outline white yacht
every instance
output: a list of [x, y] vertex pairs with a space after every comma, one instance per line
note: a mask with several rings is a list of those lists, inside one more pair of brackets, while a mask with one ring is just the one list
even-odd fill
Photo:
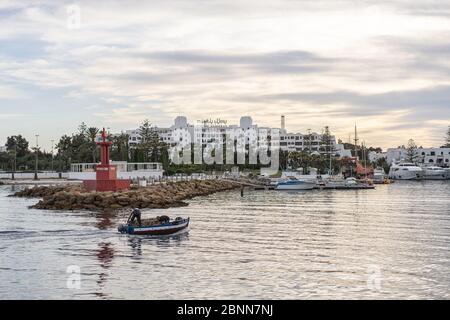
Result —
[[400, 163], [398, 164], [393, 164], [390, 169], [389, 176], [390, 179], [401, 180], [419, 180], [423, 179], [424, 175], [424, 172], [421, 167], [418, 166], [412, 163]]
[[445, 169], [437, 166], [431, 166], [423, 168], [424, 172], [424, 179], [429, 180], [443, 180], [447, 179], [447, 173]]
[[283, 179], [277, 183], [275, 190], [313, 190], [316, 185], [316, 181], [314, 180], [300, 180], [295, 177], [291, 176], [284, 179]]

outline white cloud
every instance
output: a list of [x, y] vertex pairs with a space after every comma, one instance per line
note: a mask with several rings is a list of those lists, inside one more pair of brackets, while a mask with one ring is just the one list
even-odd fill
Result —
[[[67, 5], [73, 3], [48, 1], [2, 2], [0, 7], [4, 28], [0, 28], [0, 39], [23, 41], [30, 39], [42, 42], [44, 54], [20, 59], [0, 52], [0, 76], [8, 82], [8, 88], [0, 90], [0, 99], [13, 98], [16, 84], [36, 86], [44, 95], [47, 90], [68, 90], [63, 99], [95, 99], [83, 109], [100, 121], [129, 126], [147, 117], [167, 123], [169, 118], [185, 113], [193, 120], [214, 115], [235, 120], [242, 114], [249, 114], [262, 123], [277, 125], [280, 113], [288, 115], [292, 126], [301, 131], [314, 124], [317, 129], [326, 124], [333, 125], [344, 140], [355, 121], [365, 128], [366, 141], [386, 146], [393, 140], [403, 140], [415, 132], [410, 127], [420, 125], [422, 129], [415, 131], [425, 135], [424, 141], [431, 143], [437, 139], [431, 127], [436, 125], [439, 115], [432, 115], [424, 122], [404, 110], [414, 110], [405, 105], [374, 114], [373, 109], [385, 110], [386, 100], [377, 100], [378, 105], [361, 105], [361, 100], [341, 100], [340, 95], [353, 91], [361, 96], [380, 95], [392, 92], [420, 91], [425, 95], [428, 88], [449, 86], [449, 63], [435, 50], [424, 50], [417, 46], [417, 38], [424, 47], [445, 44], [450, 29], [449, 6], [439, 4], [439, 15], [433, 9], [438, 3], [414, 5], [404, 1], [375, 2], [343, 1], [265, 1], [248, 0], [241, 2], [219, 1], [128, 1], [78, 1], [81, 11], [81, 29], [67, 30]], [[299, 92], [317, 95], [335, 92], [326, 102], [306, 100], [276, 100], [263, 98]], [[97, 111], [98, 101], [102, 102], [100, 108], [110, 105], [110, 112]], [[393, 133], [389, 136], [378, 133], [386, 128]], [[246, 100], [239, 97], [253, 97], [253, 101]]]

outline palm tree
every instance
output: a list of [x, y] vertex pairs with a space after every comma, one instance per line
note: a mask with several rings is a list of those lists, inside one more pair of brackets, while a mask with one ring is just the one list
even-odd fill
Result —
[[129, 135], [125, 133], [122, 132], [121, 134], [113, 137], [112, 136], [113, 146], [117, 152], [116, 155], [119, 161], [128, 161], [129, 159]]
[[288, 160], [291, 167], [294, 169], [302, 168], [304, 174], [308, 174], [308, 169], [311, 163], [312, 159], [312, 157], [308, 152], [304, 151], [299, 152], [295, 151], [296, 152], [290, 152], [288, 156]]
[[280, 150], [279, 153], [279, 157], [280, 169], [283, 170], [287, 169], [289, 158], [289, 152], [284, 150]]
[[96, 154], [97, 150], [96, 139], [99, 132], [99, 129], [94, 127], [89, 127], [86, 132], [88, 138], [91, 144], [92, 156], [93, 163], [96, 163]]

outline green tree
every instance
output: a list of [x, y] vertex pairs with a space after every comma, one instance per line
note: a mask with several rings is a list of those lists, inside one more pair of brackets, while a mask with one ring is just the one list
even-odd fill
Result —
[[290, 167], [295, 170], [301, 168], [302, 168], [303, 172], [303, 174], [308, 174], [309, 172], [309, 167], [311, 166], [312, 158], [313, 156], [306, 151], [297, 152], [299, 151], [292, 151], [294, 152], [289, 152], [288, 157], [288, 162]]
[[58, 151], [57, 156], [57, 158], [61, 160], [60, 165], [60, 170], [64, 170], [69, 168], [72, 156], [73, 149], [72, 146], [72, 139], [71, 137], [67, 135], [63, 135], [60, 139], [56, 147]]
[[0, 169], [1, 171], [5, 171], [9, 170], [10, 167], [9, 164], [11, 160], [10, 155], [6, 152], [0, 152]]
[[139, 132], [141, 139], [137, 146], [138, 150], [140, 150], [143, 157], [144, 162], [154, 161], [158, 161], [159, 156], [161, 152], [162, 145], [155, 127], [153, 127], [149, 121], [145, 119], [139, 128]]
[[111, 156], [114, 160], [124, 161], [128, 161], [129, 159], [129, 135], [128, 135], [124, 133], [119, 134], [121, 135], [116, 135], [111, 138], [112, 142], [113, 142]]
[[91, 162], [92, 158], [92, 154], [91, 150], [90, 141], [87, 139], [86, 134], [87, 133], [83, 134], [81, 132], [72, 136], [72, 158], [73, 162], [77, 162], [82, 163]]
[[383, 168], [385, 173], [389, 173], [390, 169], [391, 166], [388, 163], [385, 157], [377, 159], [373, 164], [372, 162], [373, 167], [378, 168]]
[[86, 131], [87, 138], [88, 138], [90, 142], [90, 146], [92, 154], [92, 162], [95, 163], [96, 163], [97, 146], [96, 141], [97, 136], [100, 130], [98, 128], [94, 127], [89, 127]]
[[[333, 142], [333, 137], [328, 126], [326, 126], [322, 135], [320, 146], [320, 150], [322, 155], [324, 155], [325, 159], [328, 163], [328, 171], [333, 171], [332, 165], [333, 163], [333, 159], [335, 150]], [[323, 165], [321, 162], [321, 166]]]
[[5, 145], [6, 146], [8, 151], [13, 152], [15, 152], [18, 158], [23, 157], [27, 154], [30, 153], [29, 146], [29, 142], [24, 138], [20, 135], [17, 135], [13, 136], [7, 137], [7, 141]]
[[285, 150], [280, 150], [279, 153], [279, 158], [280, 170], [286, 170], [288, 165], [289, 159], [289, 152]]
[[415, 163], [418, 157], [418, 153], [417, 149], [418, 149], [416, 144], [413, 139], [410, 139], [407, 146], [406, 151], [407, 160], [412, 163]]
[[80, 134], [84, 136], [87, 136], [88, 130], [88, 129], [87, 125], [83, 122], [78, 126], [79, 135]]

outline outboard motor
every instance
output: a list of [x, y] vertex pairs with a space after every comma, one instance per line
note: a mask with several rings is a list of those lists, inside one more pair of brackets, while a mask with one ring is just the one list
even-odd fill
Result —
[[182, 217], [176, 217], [173, 224], [177, 225], [181, 223], [182, 223], [183, 219]]
[[128, 226], [123, 224], [120, 224], [118, 227], [118, 231], [121, 233], [126, 233], [128, 228]]

